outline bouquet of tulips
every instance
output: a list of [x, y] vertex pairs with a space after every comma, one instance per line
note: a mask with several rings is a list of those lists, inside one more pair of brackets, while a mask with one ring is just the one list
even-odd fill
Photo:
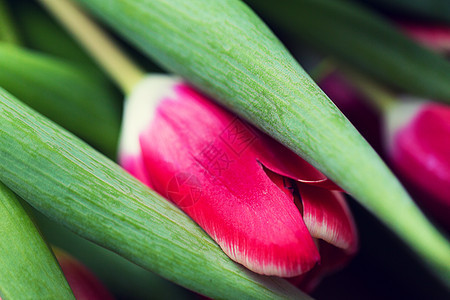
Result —
[[377, 297], [446, 298], [450, 290], [450, 176], [450, 61], [450, 3], [445, 0], [420, 1], [254, 0], [171, 0], [56, 0], [0, 1], [0, 299], [192, 299], [204, 296], [215, 299], [342, 299]]

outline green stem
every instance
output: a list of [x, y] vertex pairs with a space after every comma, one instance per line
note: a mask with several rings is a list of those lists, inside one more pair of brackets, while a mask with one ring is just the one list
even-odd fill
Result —
[[61, 23], [81, 44], [120, 87], [127, 96], [139, 81], [144, 77], [145, 73], [132, 61], [124, 53], [108, 35], [86, 15], [83, 11], [79, 9], [77, 5], [68, 0], [38, 0], [44, 6], [58, 19]]
[[38, 294], [40, 298], [51, 299], [75, 299], [67, 282], [54, 256], [42, 238], [39, 232], [20, 203], [18, 198], [0, 181], [0, 296], [4, 299], [34, 299]]

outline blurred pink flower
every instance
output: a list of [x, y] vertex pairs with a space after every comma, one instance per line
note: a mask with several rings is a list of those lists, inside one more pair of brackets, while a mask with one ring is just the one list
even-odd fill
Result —
[[[372, 99], [362, 93], [342, 76], [335, 72], [320, 81], [320, 86], [379, 153], [386, 158], [392, 167], [419, 205], [450, 231], [450, 109], [448, 105], [426, 102], [410, 97], [404, 97], [391, 105], [381, 109], [382, 114], [377, 116], [375, 110], [371, 109], [366, 103], [372, 102], [377, 106], [377, 99]], [[388, 129], [384, 142], [380, 141], [381, 131], [383, 125]]]
[[[124, 113], [123, 128], [119, 152], [119, 159], [124, 168], [178, 206], [204, 229], [220, 246], [230, 258], [257, 273], [285, 277], [297, 276], [315, 268], [321, 268], [320, 262], [322, 252], [343, 254], [342, 262], [356, 252], [358, 240], [354, 223], [344, 198], [338, 187], [308, 163], [282, 145], [197, 92], [180, 80], [169, 76], [150, 76], [142, 81], [135, 89], [127, 101]], [[321, 246], [328, 243], [333, 246]]]
[[417, 23], [407, 22], [398, 22], [397, 24], [402, 31], [413, 39], [417, 41], [427, 47], [437, 52], [445, 54], [450, 54], [450, 27], [443, 25], [434, 25]]
[[405, 102], [389, 112], [388, 121], [389, 134], [388, 147], [388, 154], [391, 162], [398, 173], [412, 190], [421, 194], [417, 199], [423, 207], [427, 209], [450, 229], [450, 106], [428, 102], [411, 103]]

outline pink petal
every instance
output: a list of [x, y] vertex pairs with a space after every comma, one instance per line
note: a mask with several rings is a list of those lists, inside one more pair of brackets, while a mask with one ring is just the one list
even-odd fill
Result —
[[151, 188], [151, 183], [147, 175], [147, 171], [144, 165], [143, 159], [141, 154], [129, 155], [122, 154], [121, 156], [120, 154], [118, 161], [120, 165], [132, 175], [143, 183]]
[[122, 129], [119, 144], [119, 154], [118, 160], [121, 166], [132, 175], [147, 185], [151, 187], [144, 164], [140, 147], [139, 137], [141, 133], [150, 123], [153, 117], [155, 109], [159, 104], [160, 100], [164, 97], [172, 93], [172, 86], [181, 81], [177, 78], [163, 75], [150, 75], [145, 77], [139, 82], [125, 101]]
[[303, 206], [303, 215], [304, 221], [309, 231], [313, 237], [321, 239], [339, 248], [345, 249], [347, 253], [354, 253], [357, 248], [358, 240], [355, 225], [342, 193], [316, 187], [302, 183], [297, 183]]
[[[318, 243], [321, 262], [309, 271], [298, 276], [289, 278], [289, 281], [303, 290], [308, 293], [312, 292], [314, 288], [318, 285], [323, 277], [345, 266], [352, 257], [356, 251], [357, 243], [356, 229], [345, 201], [340, 193], [328, 191], [317, 192], [316, 190], [322, 190], [312, 186], [313, 192], [307, 191], [308, 185], [304, 184], [300, 184], [290, 179], [281, 176], [268, 170], [265, 170], [269, 177], [286, 195], [294, 195], [294, 201], [300, 211], [307, 215], [311, 215], [312, 209], [317, 209], [319, 213], [324, 213], [320, 210], [325, 209], [326, 214], [331, 208], [335, 211], [342, 211], [342, 216], [336, 215], [337, 221], [348, 225], [353, 232], [350, 243], [344, 249], [338, 248], [331, 244], [322, 240], [316, 240], [316, 245]], [[306, 201], [306, 207], [302, 204], [302, 199], [295, 197], [298, 192], [297, 184], [298, 185], [307, 187], [302, 189], [305, 193], [302, 194]], [[315, 203], [325, 202], [328, 208], [320, 207]], [[311, 226], [323, 227], [323, 222]], [[341, 230], [343, 226], [338, 226], [337, 230]], [[336, 202], [335, 208], [332, 207], [334, 202]], [[314, 196], [313, 202], [309, 199]], [[321, 239], [323, 236], [316, 235]], [[331, 193], [332, 197], [327, 199]], [[330, 201], [333, 203], [326, 203]]]
[[261, 134], [251, 128], [245, 123], [185, 85], [178, 85], [176, 89], [176, 97], [164, 99], [157, 111], [155, 119], [150, 126], [141, 136], [141, 144], [145, 163], [155, 190], [179, 206], [209, 234], [232, 259], [242, 264], [251, 270], [261, 274], [289, 277], [298, 275], [311, 269], [319, 260], [318, 251], [303, 221], [300, 213], [291, 199], [269, 179], [259, 163], [256, 154], [260, 144]]
[[417, 188], [421, 189], [431, 196], [426, 199], [427, 203], [423, 203], [423, 205], [432, 207], [436, 214], [442, 215], [442, 219], [448, 223], [448, 214], [450, 211], [450, 154], [450, 107], [446, 105], [434, 104], [427, 104], [421, 109], [412, 121], [395, 135], [390, 154], [392, 162], [399, 173]]
[[342, 191], [343, 190], [330, 180], [322, 173], [299, 156], [278, 142], [263, 133], [259, 132], [260, 139], [258, 141], [256, 146], [259, 150], [256, 154], [259, 161], [266, 167], [272, 171], [283, 176], [285, 176], [298, 181], [325, 188]]
[[435, 51], [443, 53], [450, 53], [450, 27], [441, 25], [433, 25], [413, 23], [398, 22], [399, 27], [408, 35], [412, 38], [423, 44], [425, 46]]

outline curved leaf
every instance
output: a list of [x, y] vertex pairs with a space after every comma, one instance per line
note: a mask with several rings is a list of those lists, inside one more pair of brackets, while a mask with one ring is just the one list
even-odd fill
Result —
[[42, 238], [39, 232], [20, 203], [18, 198], [3, 184], [0, 181], [0, 296], [4, 299], [33, 299], [38, 295], [43, 298], [50, 299], [75, 299], [69, 286], [53, 254]]
[[0, 43], [0, 85], [32, 107], [56, 122], [92, 144], [112, 157], [114, 156], [120, 125], [120, 118], [117, 100], [118, 96], [110, 91], [110, 85], [101, 79], [91, 75], [88, 71], [75, 65], [41, 54], [3, 43]]

